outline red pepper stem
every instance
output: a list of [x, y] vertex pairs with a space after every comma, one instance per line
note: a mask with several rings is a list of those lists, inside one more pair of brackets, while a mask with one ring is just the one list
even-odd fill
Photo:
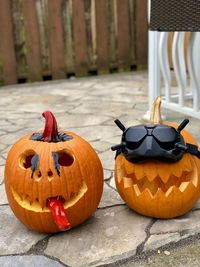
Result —
[[42, 137], [43, 141], [49, 142], [53, 142], [54, 139], [55, 141], [57, 134], [58, 136], [58, 131], [57, 122], [53, 114], [49, 111], [44, 111], [42, 115], [45, 119], [45, 126]]

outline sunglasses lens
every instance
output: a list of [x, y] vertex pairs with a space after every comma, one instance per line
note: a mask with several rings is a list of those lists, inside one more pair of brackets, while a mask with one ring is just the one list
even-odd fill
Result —
[[147, 134], [147, 131], [145, 127], [143, 126], [133, 126], [135, 127], [130, 127], [126, 132], [124, 138], [126, 142], [127, 148], [133, 150], [139, 147], [143, 140]]
[[136, 143], [141, 141], [147, 134], [147, 131], [144, 126], [137, 126], [133, 127], [130, 127], [127, 131], [125, 135], [125, 140], [128, 142], [132, 142]]
[[153, 136], [160, 142], [164, 143], [175, 142], [179, 136], [175, 129], [171, 127], [167, 126], [163, 126], [165, 125], [157, 127], [153, 130]]

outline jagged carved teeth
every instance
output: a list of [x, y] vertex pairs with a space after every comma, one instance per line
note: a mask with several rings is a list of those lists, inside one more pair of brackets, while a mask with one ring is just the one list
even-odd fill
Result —
[[151, 181], [146, 177], [141, 178], [143, 179], [138, 180], [135, 175], [130, 174], [125, 177], [122, 178], [123, 185], [125, 189], [127, 189], [131, 187], [133, 188], [137, 196], [138, 196], [147, 189], [151, 195], [154, 196], [159, 190], [162, 191], [167, 197], [176, 187], [180, 192], [184, 192], [190, 186], [197, 187], [198, 183], [198, 177], [196, 171], [190, 172], [188, 172], [184, 171], [181, 176], [182, 177], [177, 177], [173, 175], [170, 175], [168, 180], [165, 184], [163, 181], [159, 176], [156, 176], [153, 181]]
[[[22, 199], [20, 200], [26, 203], [29, 203], [29, 205], [38, 205], [36, 206], [40, 205], [42, 208], [42, 209], [47, 206], [47, 202], [51, 199], [53, 198], [58, 200], [64, 204], [66, 204], [66, 199], [70, 199], [69, 198], [65, 192], [62, 197], [61, 195], [55, 196], [47, 197], [47, 200], [43, 199], [43, 197], [35, 197], [33, 201], [33, 198], [27, 194], [19, 194], [13, 189], [12, 189], [14, 193], [15, 197], [17, 194], [17, 198], [18, 198]], [[73, 197], [72, 195], [71, 197]]]
[[118, 159], [122, 161], [117, 165], [120, 167], [115, 170], [119, 173], [119, 182], [122, 177], [131, 177], [132, 174], [134, 174], [136, 179], [141, 181], [144, 177], [148, 177], [148, 181], [153, 181], [156, 177], [160, 177], [161, 180], [165, 183], [167, 183], [171, 176], [180, 178], [178, 177], [186, 176], [192, 172], [196, 167], [193, 159], [191, 159], [189, 155], [185, 154], [183, 160], [179, 161], [174, 164], [167, 164], [163, 162], [159, 162], [159, 164], [158, 165], [158, 161], [144, 162], [133, 164], [130, 162], [122, 158], [123, 159]]
[[50, 209], [47, 207], [46, 202], [51, 198], [57, 198], [63, 202], [64, 209], [66, 209], [72, 206], [82, 198], [86, 192], [87, 192], [88, 188], [85, 182], [83, 182], [81, 187], [80, 188], [78, 193], [76, 194], [71, 194], [70, 199], [67, 196], [67, 194], [63, 194], [62, 196], [58, 195], [59, 196], [50, 196], [43, 200], [42, 198], [35, 198], [35, 200], [34, 201], [30, 201], [30, 197], [27, 195], [20, 195], [13, 189], [15, 188], [11, 188], [12, 193], [15, 200], [20, 206], [27, 210], [33, 211], [36, 212], [50, 212]]

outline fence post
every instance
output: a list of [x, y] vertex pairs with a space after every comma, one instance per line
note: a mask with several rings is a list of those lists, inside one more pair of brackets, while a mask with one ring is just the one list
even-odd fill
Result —
[[72, 10], [73, 30], [73, 34], [74, 40], [73, 38], [74, 43], [75, 59], [75, 73], [79, 76], [87, 75], [88, 71], [88, 61], [87, 46], [86, 29], [85, 14], [84, 5], [84, 1], [82, 0], [72, 0]]
[[51, 60], [52, 74], [54, 79], [62, 79], [66, 78], [65, 63], [65, 59], [64, 38], [64, 34], [62, 24], [62, 15], [61, 11], [62, 9], [61, 4], [62, 6], [62, 0], [51, 0], [49, 1], [48, 2], [48, 20], [50, 35], [50, 46]]
[[12, 16], [11, 11], [12, 13], [11, 4], [11, 0], [0, 0], [0, 37], [1, 35], [0, 47], [2, 60], [3, 70], [3, 79], [5, 84], [14, 84], [17, 82], [16, 63], [15, 52], [13, 36], [13, 27]]
[[108, 73], [109, 71], [109, 62], [108, 43], [108, 17], [107, 0], [96, 0], [95, 3], [95, 8], [96, 28], [96, 36], [97, 56], [97, 65], [98, 73]]
[[27, 52], [28, 74], [29, 80], [32, 81], [38, 81], [42, 80], [41, 56], [40, 51], [40, 44], [39, 35], [38, 22], [35, 3], [35, 0], [24, 0], [23, 3], [24, 24], [25, 26], [26, 44]]
[[148, 24], [147, 20], [148, 16], [148, 8], [147, 10], [148, 5], [147, 0], [136, 0], [136, 58], [137, 66], [138, 70], [140, 68], [146, 67], [147, 63], [148, 39]]
[[130, 48], [131, 50], [130, 39], [130, 32], [131, 34], [130, 27], [130, 13], [129, 0], [125, 0], [121, 1], [122, 0], [117, 0], [117, 15], [118, 41], [118, 59], [119, 69], [130, 69], [131, 59], [131, 53]]

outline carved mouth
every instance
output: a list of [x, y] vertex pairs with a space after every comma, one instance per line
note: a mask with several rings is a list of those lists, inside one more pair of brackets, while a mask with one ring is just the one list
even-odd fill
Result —
[[[22, 197], [20, 197], [18, 193], [12, 188], [11, 189], [12, 193], [15, 200], [21, 207], [27, 210], [37, 212], [50, 212], [50, 209], [46, 206], [42, 207], [37, 199], [31, 203], [28, 198], [28, 196]], [[79, 190], [78, 194], [74, 195], [71, 199], [66, 201], [64, 197], [62, 196], [50, 196], [45, 200], [47, 201], [51, 198], [57, 198], [62, 199], [64, 209], [66, 209], [72, 206], [77, 202], [84, 196], [88, 189], [88, 188], [85, 182], [83, 182], [82, 185]]]
[[163, 183], [161, 178], [157, 177], [151, 182], [145, 177], [142, 179], [138, 181], [134, 176], [129, 175], [128, 177], [124, 177], [122, 178], [124, 186], [124, 188], [133, 187], [133, 188], [135, 192], [138, 196], [146, 190], [144, 189], [148, 189], [152, 196], [152, 197], [156, 195], [157, 191], [160, 190], [167, 196], [168, 196], [175, 186], [180, 192], [184, 192], [190, 184], [195, 185], [193, 186], [197, 187], [197, 180], [195, 175], [192, 175], [192, 179], [191, 177], [191, 173], [185, 174], [187, 173], [183, 173], [183, 176], [178, 178], [179, 177], [170, 176], [170, 177], [167, 184]]
[[[155, 198], [159, 194], [165, 195], [167, 198], [173, 191], [178, 191], [182, 193], [188, 190], [192, 187], [197, 189], [198, 183], [198, 176], [196, 167], [192, 159], [191, 161], [191, 166], [183, 169], [183, 166], [180, 166], [179, 173], [175, 173], [175, 169], [173, 172], [173, 165], [171, 165], [172, 171], [167, 172], [162, 174], [162, 169], [159, 174], [159, 170], [155, 168], [155, 172], [156, 173], [152, 174], [152, 170], [149, 170], [149, 176], [148, 174], [148, 170], [144, 168], [139, 170], [132, 169], [136, 167], [132, 165], [134, 167], [129, 166], [129, 168], [118, 169], [118, 173], [117, 180], [125, 189], [129, 190], [133, 190], [136, 195], [139, 196], [143, 194], [150, 194], [151, 198]], [[125, 169], [129, 169], [129, 173], [126, 172]], [[140, 165], [135, 165], [138, 166]]]

